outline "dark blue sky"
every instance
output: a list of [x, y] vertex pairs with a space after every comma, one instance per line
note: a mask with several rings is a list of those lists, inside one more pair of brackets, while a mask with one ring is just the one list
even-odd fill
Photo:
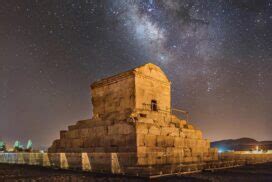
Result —
[[151, 0], [147, 1], [117, 0], [107, 1], [95, 0], [73, 1], [69, 0], [51, 1], [44, 0], [26, 1], [17, 0], [11, 1], [1, 1], [0, 14], [0, 139], [12, 142], [17, 139], [24, 141], [31, 138], [36, 146], [49, 145], [53, 139], [57, 137], [59, 130], [63, 129], [79, 120], [91, 117], [91, 97], [89, 93], [89, 85], [95, 80], [150, 62], [157, 64], [166, 72], [172, 82], [173, 107], [189, 109], [191, 115], [191, 122], [204, 132], [205, 137], [215, 140], [230, 138], [251, 137], [260, 140], [267, 140], [272, 139], [272, 83], [272, 1], [254, 0], [211, 1]]

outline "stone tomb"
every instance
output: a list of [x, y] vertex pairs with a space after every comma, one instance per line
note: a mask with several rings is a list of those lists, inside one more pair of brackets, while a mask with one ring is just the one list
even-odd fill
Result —
[[91, 86], [92, 101], [93, 107], [93, 119], [79, 121], [74, 125], [69, 126], [67, 131], [60, 131], [60, 139], [55, 140], [48, 151], [52, 153], [57, 153], [61, 152], [68, 153], [98, 153], [102, 154], [115, 153], [121, 157], [124, 165], [131, 166], [160, 165], [199, 162], [217, 160], [218, 154], [216, 148], [210, 148], [210, 142], [202, 137], [202, 132], [196, 129], [185, 120], [179, 118], [172, 114], [171, 105], [171, 83], [161, 69], [156, 65], [149, 63], [129, 71], [94, 82]]

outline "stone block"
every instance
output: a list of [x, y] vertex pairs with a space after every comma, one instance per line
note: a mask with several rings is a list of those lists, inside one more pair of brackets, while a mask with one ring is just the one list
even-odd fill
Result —
[[166, 147], [166, 143], [165, 136], [157, 136], [157, 146], [160, 147]]
[[191, 147], [192, 152], [192, 156], [196, 156], [200, 154], [201, 153], [203, 153], [203, 148], [201, 147], [196, 146], [192, 148]]
[[174, 149], [173, 153], [174, 157], [183, 158], [184, 156], [184, 152], [183, 148], [174, 148]]
[[79, 136], [82, 137], [88, 137], [89, 134], [88, 129], [89, 128], [83, 128], [85, 129], [80, 129], [79, 132]]
[[123, 125], [123, 127], [121, 133], [122, 134], [135, 134], [135, 127], [132, 125], [127, 124]]
[[87, 119], [85, 120], [76, 121], [78, 122], [75, 124], [80, 125], [87, 124], [91, 122], [93, 120], [89, 119]]
[[175, 137], [174, 140], [174, 146], [177, 147], [183, 147], [184, 145], [184, 139], [180, 137]]
[[167, 163], [170, 164], [174, 164], [182, 162], [181, 160], [183, 159], [177, 157], [171, 156], [167, 156]]
[[186, 138], [187, 138], [191, 139], [196, 138], [195, 130], [188, 129], [184, 129], [182, 130], [184, 133]]
[[136, 135], [134, 134], [128, 134], [124, 136], [126, 142], [126, 146], [129, 147], [133, 146], [136, 147]]
[[191, 149], [187, 147], [186, 147], [183, 149], [184, 153], [184, 157], [191, 157], [192, 155]]
[[198, 139], [202, 139], [202, 132], [200, 130], [196, 130], [196, 138]]
[[88, 129], [88, 133], [89, 135], [87, 136], [92, 136], [96, 135], [96, 132], [95, 127], [91, 127], [89, 128]]
[[183, 161], [187, 163], [189, 163], [193, 162], [193, 157], [191, 156], [187, 156], [183, 158]]
[[173, 147], [174, 145], [174, 138], [176, 137], [166, 136], [157, 136], [157, 146], [160, 147]]
[[156, 147], [156, 142], [157, 144], [156, 137], [155, 135], [145, 135], [144, 142], [145, 146], [150, 147]]
[[117, 134], [115, 135], [109, 135], [110, 139], [110, 146], [113, 147], [117, 147], [132, 146], [136, 146], [136, 139], [135, 135], [125, 135]]
[[70, 139], [66, 139], [65, 142], [65, 148], [71, 148], [72, 146], [72, 140]]
[[94, 127], [99, 126], [104, 122], [106, 122], [104, 120], [96, 119], [92, 118], [94, 119], [92, 119], [87, 123], [86, 124], [86, 128], [90, 128]]
[[148, 152], [146, 153], [156, 153], [161, 152], [165, 153], [166, 151], [166, 147], [147, 147], [146, 151]]
[[138, 118], [138, 122], [143, 123], [153, 124], [154, 122], [154, 120], [150, 118], [146, 118], [139, 116]]
[[188, 138], [187, 137], [184, 141], [185, 146], [190, 148], [195, 146], [195, 142], [196, 143], [193, 139]]
[[164, 136], [168, 136], [170, 133], [170, 127], [162, 127], [161, 130], [161, 135]]
[[175, 123], [179, 123], [180, 121], [180, 120], [177, 116], [173, 115], [171, 115], [171, 122]]
[[161, 135], [166, 136], [179, 136], [179, 129], [175, 127], [162, 127], [161, 131]]
[[180, 135], [179, 129], [177, 128], [173, 128], [171, 134], [170, 132], [169, 136], [179, 137]]
[[174, 137], [168, 136], [165, 138], [165, 141], [166, 147], [174, 147]]
[[76, 129], [77, 129], [79, 128], [75, 125], [72, 125], [68, 126], [68, 128], [69, 131]]
[[161, 128], [156, 126], [151, 126], [148, 131], [148, 134], [153, 135], [160, 135], [161, 133]]
[[148, 154], [147, 157], [147, 165], [155, 165], [156, 163], [157, 156], [154, 154]]
[[137, 165], [147, 165], [148, 163], [148, 161], [147, 156], [143, 156], [145, 157], [138, 157], [137, 161]]
[[156, 159], [156, 165], [161, 165], [166, 164], [167, 160], [167, 157], [165, 156], [158, 156]]
[[139, 146], [141, 147], [137, 147], [137, 153], [141, 154], [142, 153], [147, 153], [147, 147], [143, 146]]
[[176, 123], [174, 123], [170, 122], [169, 125], [170, 128], [177, 128]]
[[133, 125], [132, 125], [125, 123], [122, 124], [120, 123], [116, 124], [113, 125], [109, 126], [108, 127], [108, 133], [109, 135], [122, 134], [128, 134], [135, 133], [135, 129], [134, 129]]
[[60, 148], [65, 148], [66, 146], [66, 140], [65, 139], [61, 139], [60, 142]]
[[166, 157], [165, 152], [155, 152], [151, 153], [148, 153], [147, 156], [147, 164], [152, 165], [157, 165], [164, 164], [166, 163], [166, 159], [167, 155]]
[[177, 119], [177, 120], [170, 122], [172, 123], [176, 126], [174, 127], [180, 128], [184, 128], [185, 124], [186, 126], [186, 121], [184, 120]]
[[110, 146], [113, 147], [123, 146], [125, 144], [123, 136], [118, 134], [114, 134], [116, 135], [110, 135]]
[[179, 137], [181, 138], [185, 138], [186, 136], [182, 129], [180, 129], [179, 132]]
[[72, 143], [72, 147], [77, 148], [82, 148], [83, 146], [83, 140], [79, 138], [77, 139], [72, 139], [71, 142]]
[[141, 146], [139, 147], [137, 147], [137, 156], [140, 157], [146, 157], [147, 155], [148, 150], [147, 147]]
[[67, 131], [65, 130], [61, 130], [60, 133], [60, 139], [62, 139], [66, 138], [66, 135]]
[[187, 124], [187, 121], [185, 120], [180, 120], [180, 126], [185, 127], [183, 126]]
[[69, 131], [66, 133], [66, 135], [67, 137], [72, 139], [77, 138], [79, 138], [79, 130], [77, 129]]
[[166, 147], [166, 155], [168, 156], [172, 156], [174, 152], [174, 147]]
[[110, 147], [111, 143], [111, 137], [113, 136], [106, 135], [102, 137], [102, 138], [98, 136], [95, 136], [100, 138], [100, 140], [98, 140], [99, 144], [99, 146], [104, 147]]
[[99, 138], [94, 135], [90, 135], [89, 137], [83, 140], [83, 144], [84, 148], [98, 147], [100, 144], [100, 138]]
[[94, 127], [95, 133], [96, 136], [99, 137], [103, 137], [107, 135], [108, 133], [107, 127], [105, 126], [96, 126], [98, 127]]
[[158, 119], [160, 120], [154, 120], [154, 124], [160, 127], [163, 126], [167, 126], [167, 123], [162, 119]]
[[145, 144], [145, 135], [143, 134], [137, 134], [136, 137], [137, 142], [136, 140], [137, 147], [138, 146], [144, 146]]
[[144, 123], [136, 123], [136, 133], [139, 134], [137, 133], [144, 134], [148, 134], [148, 125]]

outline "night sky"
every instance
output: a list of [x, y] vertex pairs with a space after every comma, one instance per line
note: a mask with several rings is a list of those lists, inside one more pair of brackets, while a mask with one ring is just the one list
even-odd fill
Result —
[[252, 0], [218, 0], [214, 1], [202, 0], [197, 1], [165, 0], [134, 1], [128, 0], [111, 0], [106, 1], [96, 0], [64, 0], [54, 1], [40, 0], [32, 1], [12, 0], [1, 0], [0, 13], [0, 139], [13, 143], [16, 138], [24, 142], [31, 138], [35, 146], [49, 146], [51, 141], [59, 136], [59, 130], [63, 129], [79, 120], [91, 117], [91, 99], [89, 86], [95, 80], [118, 73], [149, 62], [156, 64], [162, 68], [172, 82], [172, 106], [189, 110], [191, 123], [203, 131], [205, 137], [214, 140], [244, 137], [250, 137], [260, 140], [272, 140], [272, 10], [272, 1]]

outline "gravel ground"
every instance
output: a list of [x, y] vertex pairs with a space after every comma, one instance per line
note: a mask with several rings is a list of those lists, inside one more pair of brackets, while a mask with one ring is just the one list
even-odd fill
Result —
[[[188, 175], [182, 177], [181, 179], [185, 181], [213, 181], [218, 182], [216, 181], [223, 182], [263, 182], [272, 182], [272, 163], [264, 163], [266, 164], [261, 164], [251, 165], [240, 167], [214, 171], [215, 172], [205, 172]], [[171, 181], [179, 181], [179, 177], [172, 177]]]
[[[0, 182], [5, 181], [9, 181], [32, 182], [37, 181], [60, 182], [69, 181], [73, 182], [82, 181], [108, 181], [113, 182], [118, 181], [146, 181], [146, 180], [139, 178], [118, 177], [114, 176], [109, 176], [79, 172], [51, 169], [38, 167], [34, 166], [12, 165], [0, 164]], [[239, 181], [252, 181], [256, 182], [263, 181], [272, 181], [272, 163], [267, 163], [265, 164], [260, 164], [228, 169], [220, 170], [212, 172], [205, 172], [183, 176], [169, 177], [165, 177], [157, 179], [151, 181], [172, 181], [170, 182], [179, 181], [229, 181], [234, 182]]]

